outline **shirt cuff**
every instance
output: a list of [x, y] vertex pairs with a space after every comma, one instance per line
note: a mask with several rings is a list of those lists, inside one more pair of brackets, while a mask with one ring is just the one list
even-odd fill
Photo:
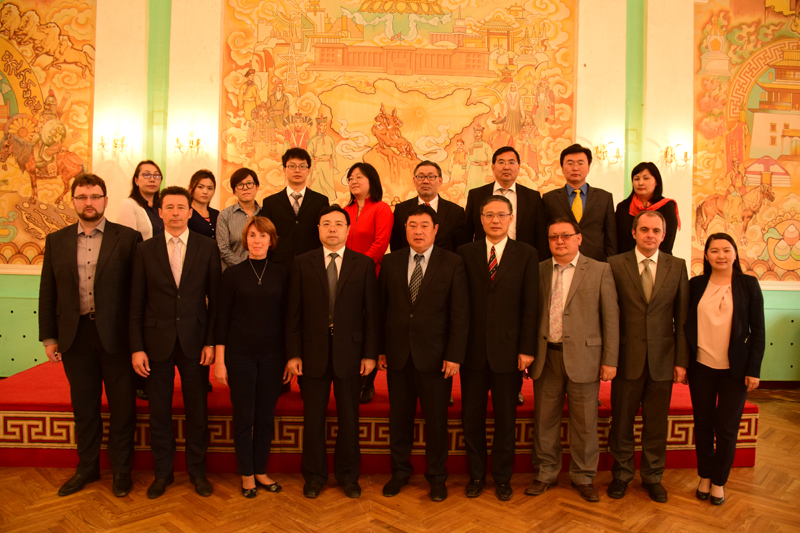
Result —
[[43, 342], [43, 346], [47, 346], [57, 344], [57, 339], [44, 339]]

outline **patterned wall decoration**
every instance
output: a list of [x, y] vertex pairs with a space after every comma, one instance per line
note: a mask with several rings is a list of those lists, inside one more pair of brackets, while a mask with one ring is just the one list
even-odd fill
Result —
[[73, 1], [52, 0], [17, 0], [2, 3], [0, 10], [0, 124], [2, 135], [0, 142], [0, 264], [28, 265], [42, 262], [45, 235], [77, 221], [69, 196], [70, 180], [89, 167], [91, 160], [92, 99], [94, 76], [95, 4], [92, 0]]
[[693, 246], [692, 269], [695, 274], [702, 271], [703, 247], [708, 234], [726, 231], [737, 239], [743, 269], [765, 281], [800, 281], [800, 90], [800, 2], [796, 0], [711, 0], [695, 4], [695, 156], [693, 179]]
[[286, 186], [279, 159], [287, 148], [300, 146], [313, 154], [310, 187], [341, 203], [348, 195], [344, 175], [354, 162], [367, 161], [379, 169], [386, 202], [393, 204], [412, 196], [412, 169], [422, 159], [437, 161], [445, 173], [440, 195], [465, 205], [467, 190], [491, 181], [490, 160], [495, 147], [514, 145], [522, 155], [521, 183], [538, 188], [557, 184], [558, 153], [574, 139], [576, 0], [410, 0], [401, 2], [372, 0], [226, 0], [224, 5], [221, 140], [223, 185], [221, 199], [223, 207], [235, 201], [227, 181], [232, 171], [245, 166], [256, 170], [262, 183], [259, 199]]

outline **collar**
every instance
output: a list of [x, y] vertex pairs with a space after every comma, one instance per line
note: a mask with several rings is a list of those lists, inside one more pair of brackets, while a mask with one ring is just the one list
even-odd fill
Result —
[[[104, 216], [101, 221], [92, 231], [89, 235], [90, 235], [96, 230], [100, 232], [100, 233], [104, 233], [106, 221], [106, 219]], [[85, 235], [86, 233], [79, 219], [78, 225], [77, 223], [78, 228], [77, 229], [78, 235], [84, 234]]]
[[326, 259], [331, 253], [337, 253], [339, 258], [343, 258], [344, 251], [346, 247], [345, 245], [342, 245], [339, 249], [335, 250], [330, 249], [327, 247], [323, 245], [323, 255]]
[[[571, 266], [576, 267], [581, 255], [579, 251], [574, 258], [566, 265], [561, 265], [567, 267], [568, 266], [573, 265]], [[560, 264], [554, 257], [553, 259], [553, 269], [554, 267], [554, 270], [556, 265]]]
[[[588, 188], [588, 184], [589, 183], [585, 182], [584, 183], [581, 187], [577, 188], [580, 189], [583, 194], [584, 199], [585, 198], [587, 197]], [[572, 196], [577, 189], [572, 187], [572, 186], [567, 183], [566, 185], [566, 189], [568, 193], [568, 196]]]
[[[422, 253], [425, 259], [425, 263], [428, 264], [431, 256], [434, 245], [431, 245], [429, 248]], [[417, 253], [413, 248], [409, 247], [410, 254], [409, 255], [409, 260], [411, 261], [415, 261], [414, 257]]]
[[[183, 233], [178, 237], [183, 243], [185, 247], [188, 245], [188, 240], [190, 231], [187, 226]], [[166, 242], [169, 243], [173, 236], [165, 229], [164, 234]]]
[[493, 246], [495, 247], [495, 253], [501, 255], [508, 242], [508, 236], [506, 235], [503, 239], [496, 244], [491, 243], [487, 237], [485, 240], [487, 248], [487, 251], [490, 251]]
[[[294, 200], [291, 194], [295, 192], [291, 187], [287, 186], [286, 189], [286, 193], [291, 203]], [[301, 200], [305, 197], [307, 189], [307, 186], [304, 186], [302, 190], [298, 192], [301, 196]]]
[[[499, 191], [503, 187], [496, 181], [494, 182], [493, 193], [495, 195], [501, 195]], [[516, 187], [517, 183], [515, 179], [514, 183], [507, 189], [513, 191], [516, 195]]]
[[[431, 208], [438, 212], [439, 197], [438, 194], [429, 202]], [[426, 202], [423, 200], [418, 195], [418, 204], [423, 206]]]
[[[634, 247], [637, 264], [639, 264], [647, 257], [639, 251], [638, 247]], [[660, 250], [656, 249], [655, 253], [649, 258], [656, 264], [658, 263], [659, 251]]]

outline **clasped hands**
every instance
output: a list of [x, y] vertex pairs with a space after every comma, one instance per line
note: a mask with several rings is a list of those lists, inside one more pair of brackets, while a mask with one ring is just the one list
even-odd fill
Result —
[[[132, 353], [132, 364], [134, 369], [137, 374], [143, 377], [148, 377], [150, 373], [149, 357], [147, 355], [145, 351], [138, 351]], [[199, 364], [203, 366], [209, 366], [214, 363], [215, 357], [215, 351], [213, 346], [203, 346], [201, 353], [201, 358]]]

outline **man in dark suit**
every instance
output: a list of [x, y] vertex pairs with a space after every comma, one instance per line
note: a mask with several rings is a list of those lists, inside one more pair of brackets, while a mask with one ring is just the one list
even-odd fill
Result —
[[487, 464], [486, 417], [488, 394], [491, 389], [495, 425], [492, 446], [492, 473], [498, 498], [504, 502], [512, 497], [511, 479], [514, 465], [517, 396], [522, 383], [522, 372], [533, 363], [537, 348], [539, 263], [536, 249], [526, 244], [508, 238], [508, 229], [513, 219], [511, 202], [503, 196], [489, 196], [481, 204], [481, 217], [485, 238], [460, 247], [457, 252], [463, 259], [469, 285], [470, 307], [469, 339], [465, 363], [461, 368], [462, 416], [466, 449], [471, 479], [466, 488], [467, 497], [474, 498], [480, 495], [484, 486]]
[[410, 458], [414, 436], [414, 420], [418, 398], [425, 418], [427, 471], [425, 475], [431, 486], [431, 499], [442, 502], [448, 495], [445, 483], [447, 476], [446, 464], [449, 445], [447, 425], [447, 411], [450, 381], [464, 361], [469, 323], [469, 295], [462, 258], [435, 245], [437, 213], [429, 206], [419, 205], [409, 211], [405, 226], [409, 247], [390, 254], [384, 259], [380, 273], [381, 308], [384, 314], [383, 349], [379, 358], [379, 368], [386, 370], [390, 402], [390, 418], [389, 422], [392, 478], [383, 488], [384, 497], [396, 496], [414, 473]]
[[362, 378], [373, 370], [378, 354], [380, 332], [379, 299], [374, 263], [371, 258], [348, 249], [345, 245], [350, 222], [348, 214], [338, 205], [322, 208], [319, 217], [319, 235], [322, 247], [297, 257], [292, 271], [287, 316], [287, 363], [283, 381], [288, 382], [293, 375], [303, 376], [304, 429], [301, 471], [305, 479], [304, 496], [315, 499], [328, 479], [325, 422], [332, 383], [336, 402], [338, 430], [334, 455], [335, 478], [349, 498], [357, 498], [362, 494], [358, 481], [360, 466], [359, 427], [359, 396]]
[[48, 360], [56, 364], [62, 361], [70, 386], [79, 461], [76, 473], [57, 491], [61, 497], [81, 490], [86, 484], [100, 479], [100, 452], [103, 434], [101, 400], [104, 383], [110, 412], [108, 454], [113, 474], [112, 491], [118, 497], [125, 496], [132, 489], [131, 470], [134, 450], [135, 412], [134, 375], [129, 365], [127, 335], [129, 293], [133, 259], [137, 244], [142, 241], [140, 232], [107, 221], [103, 215], [108, 202], [104, 180], [94, 174], [82, 174], [72, 182], [71, 194], [79, 222], [47, 235], [39, 293], [39, 330]]
[[[560, 159], [563, 174], [567, 182], [565, 186], [548, 192], [542, 196], [549, 220], [565, 218], [581, 225], [583, 239], [580, 249], [581, 254], [598, 261], [606, 261], [607, 257], [617, 254], [617, 244], [616, 221], [612, 194], [602, 189], [591, 187], [586, 181], [592, 161], [592, 151], [577, 144], [573, 144], [561, 152]], [[576, 203], [576, 198], [580, 198], [580, 202]]]
[[208, 442], [207, 413], [207, 387], [210, 365], [214, 360], [214, 335], [218, 287], [221, 275], [220, 253], [213, 240], [188, 230], [188, 221], [191, 216], [191, 198], [185, 188], [172, 186], [161, 190], [159, 211], [165, 225], [165, 235], [145, 241], [138, 246], [134, 262], [130, 311], [130, 340], [133, 366], [138, 374], [146, 377], [150, 411], [150, 442], [155, 461], [155, 480], [148, 489], [147, 496], [152, 499], [161, 496], [173, 481], [173, 465], [176, 446], [172, 421], [172, 403], [175, 367], [179, 369], [185, 410], [186, 463], [191, 482], [200, 496], [209, 496], [213, 489], [206, 477], [205, 458]]
[[430, 161], [423, 161], [415, 167], [413, 180], [418, 196], [398, 204], [394, 207], [394, 222], [390, 242], [392, 252], [408, 247], [405, 231], [405, 222], [409, 210], [418, 205], [427, 204], [436, 211], [439, 226], [435, 239], [435, 245], [452, 252], [466, 242], [464, 234], [464, 221], [465, 213], [463, 208], [456, 204], [439, 197], [438, 191], [443, 182], [441, 169], [437, 163]]
[[611, 389], [612, 422], [609, 438], [609, 449], [614, 458], [613, 479], [606, 492], [614, 499], [622, 498], [635, 473], [634, 420], [641, 404], [644, 425], [641, 438], [642, 446], [640, 470], [643, 484], [653, 501], [665, 503], [668, 495], [660, 481], [665, 467], [669, 409], [673, 382], [684, 383], [689, 359], [684, 329], [689, 303], [689, 286], [685, 261], [660, 251], [659, 246], [664, 241], [666, 225], [663, 215], [657, 211], [642, 211], [634, 218], [632, 233], [636, 243], [636, 249], [608, 258], [615, 280], [619, 302], [621, 347], [617, 373]]

